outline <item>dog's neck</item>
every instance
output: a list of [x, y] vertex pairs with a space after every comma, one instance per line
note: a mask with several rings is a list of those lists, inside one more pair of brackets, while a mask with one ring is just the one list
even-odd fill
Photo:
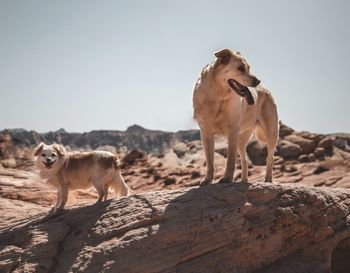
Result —
[[205, 95], [204, 97], [207, 102], [223, 102], [228, 100], [235, 96], [235, 93], [227, 87], [227, 88], [224, 87], [220, 85], [215, 81], [217, 81], [216, 76], [218, 67], [217, 62], [212, 62], [214, 63], [209, 64], [203, 68], [200, 78], [197, 83], [197, 87], [196, 88], [200, 89]]

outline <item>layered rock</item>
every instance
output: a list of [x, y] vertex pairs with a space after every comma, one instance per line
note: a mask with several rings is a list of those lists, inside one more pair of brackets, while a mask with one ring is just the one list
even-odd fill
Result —
[[58, 215], [44, 214], [22, 220], [13, 225], [0, 229], [0, 272], [143, 272], [237, 272], [244, 273], [255, 272], [270, 273], [304, 272], [323, 273], [328, 272], [339, 273], [341, 269], [350, 270], [348, 255], [350, 251], [349, 243], [350, 233], [350, 192], [346, 190], [319, 189], [293, 185], [233, 183], [229, 184], [148, 193], [115, 200], [110, 200], [93, 206], [71, 207]]
[[54, 142], [69, 146], [75, 149], [95, 149], [100, 146], [113, 146], [119, 149], [124, 147], [129, 150], [134, 149], [139, 149], [148, 153], [160, 153], [167, 149], [176, 142], [186, 142], [200, 139], [199, 131], [197, 130], [179, 131], [175, 133], [171, 132], [166, 132], [154, 130], [149, 130], [137, 125], [129, 126], [126, 131], [100, 130], [93, 131], [86, 133], [69, 133], [62, 129], [55, 132], [43, 133], [40, 134], [34, 131], [27, 131], [23, 129], [19, 129], [5, 130], [0, 132], [0, 144], [2, 138], [6, 138], [14, 144], [23, 147], [32, 147], [38, 145], [42, 141], [49, 144]]

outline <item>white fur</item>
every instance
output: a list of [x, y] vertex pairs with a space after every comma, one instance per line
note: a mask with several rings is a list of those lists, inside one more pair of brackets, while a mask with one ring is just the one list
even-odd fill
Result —
[[40, 171], [40, 175], [44, 178], [46, 178], [48, 183], [58, 188], [57, 202], [54, 210], [63, 209], [67, 201], [68, 195], [68, 190], [80, 189], [94, 186], [99, 194], [98, 202], [107, 199], [109, 186], [113, 187], [118, 196], [124, 196], [129, 195], [129, 190], [121, 174], [119, 159], [112, 153], [104, 151], [100, 151], [77, 153], [67, 153], [63, 146], [55, 144], [53, 145], [46, 145], [42, 143], [36, 148], [35, 156], [37, 156], [36, 165]]

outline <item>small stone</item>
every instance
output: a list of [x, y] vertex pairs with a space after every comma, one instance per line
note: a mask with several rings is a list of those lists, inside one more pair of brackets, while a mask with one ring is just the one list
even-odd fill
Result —
[[315, 157], [318, 158], [323, 158], [325, 153], [325, 149], [322, 147], [317, 147], [314, 152]]
[[277, 146], [278, 155], [284, 158], [285, 159], [295, 159], [299, 157], [303, 152], [300, 146], [291, 142], [286, 140], [282, 140]]
[[163, 182], [165, 186], [170, 186], [168, 185], [175, 184], [176, 183], [176, 179], [175, 178], [171, 178], [169, 177], [165, 179], [164, 180]]
[[294, 131], [293, 129], [287, 126], [281, 122], [280, 121], [279, 135], [282, 139], [283, 138], [286, 136], [291, 135]]
[[308, 162], [314, 162], [316, 158], [315, 159], [315, 155], [312, 153], [311, 152], [308, 156]]
[[324, 172], [329, 171], [329, 168], [326, 167], [322, 165], [320, 165], [314, 170], [313, 174], [320, 174]]
[[184, 156], [188, 150], [188, 147], [183, 143], [177, 143], [173, 148], [174, 153], [180, 158]]
[[308, 155], [304, 154], [302, 155], [301, 155], [298, 157], [298, 161], [304, 163], [309, 161], [309, 159]]
[[332, 152], [333, 150], [333, 144], [334, 140], [332, 138], [328, 137], [327, 137], [323, 139], [319, 142], [319, 147], [325, 148], [324, 149], [327, 154], [328, 153]]
[[304, 137], [292, 134], [284, 138], [287, 140], [291, 142], [300, 146], [301, 147], [304, 154], [308, 154], [313, 152], [315, 150], [316, 146], [313, 140], [311, 140], [304, 138]]
[[192, 171], [191, 174], [191, 178], [194, 179], [199, 178], [201, 175], [199, 171]]

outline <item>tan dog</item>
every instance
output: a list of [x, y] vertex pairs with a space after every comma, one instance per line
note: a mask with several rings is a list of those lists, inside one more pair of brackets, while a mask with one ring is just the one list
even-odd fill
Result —
[[40, 171], [40, 175], [44, 178], [47, 178], [48, 183], [58, 188], [57, 199], [57, 203], [53, 210], [59, 210], [63, 209], [67, 201], [68, 195], [68, 190], [87, 188], [93, 185], [97, 190], [99, 197], [97, 202], [101, 202], [103, 198], [105, 201], [108, 196], [108, 187], [113, 187], [117, 196], [125, 196], [129, 195], [129, 190], [121, 175], [119, 159], [113, 154], [109, 152], [101, 151], [77, 153], [67, 153], [63, 146], [57, 144], [49, 145], [41, 143], [36, 149], [34, 154], [37, 158], [36, 164]]
[[207, 166], [207, 171], [205, 179], [200, 185], [211, 184], [214, 176], [214, 135], [222, 135], [228, 137], [228, 155], [227, 164], [224, 176], [219, 182], [232, 182], [234, 176], [237, 148], [240, 155], [242, 167], [242, 181], [248, 181], [248, 166], [246, 156], [246, 146], [255, 130], [258, 139], [266, 142], [268, 150], [267, 163], [267, 168], [265, 177], [265, 181], [272, 182], [273, 156], [275, 147], [277, 143], [279, 130], [277, 108], [273, 98], [269, 91], [259, 85], [260, 81], [256, 77], [250, 73], [250, 67], [247, 62], [240, 54], [227, 49], [215, 53], [216, 59], [214, 62], [204, 67], [194, 89], [193, 96], [194, 117], [198, 122], [201, 132], [201, 137], [206, 156]]

